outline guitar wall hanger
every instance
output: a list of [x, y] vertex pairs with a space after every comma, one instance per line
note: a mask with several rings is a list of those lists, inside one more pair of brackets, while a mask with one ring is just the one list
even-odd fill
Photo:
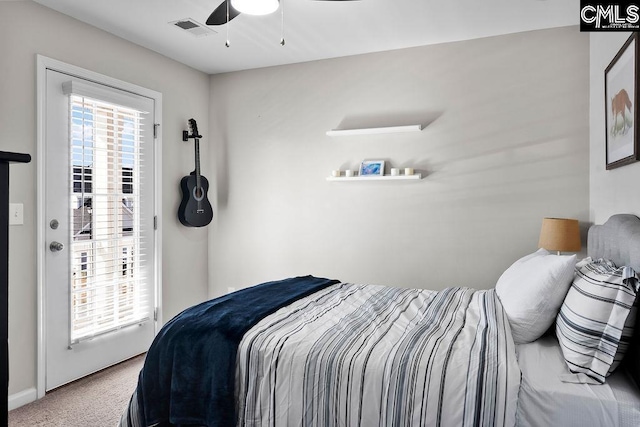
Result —
[[[189, 135], [189, 131], [185, 130], [183, 130], [183, 134], [182, 139], [185, 143], [186, 142], [191, 138], [196, 138], [200, 139], [203, 137], [200, 135], [194, 135], [196, 134]], [[193, 120], [192, 118], [191, 120]]]
[[189, 119], [189, 124], [191, 131], [191, 136], [188, 131], [183, 131], [183, 141], [187, 141], [192, 137], [195, 142], [195, 170], [181, 179], [180, 186], [182, 194], [182, 200], [178, 210], [178, 218], [183, 225], [191, 227], [203, 227], [210, 223], [213, 217], [213, 210], [207, 196], [209, 186], [208, 181], [201, 173], [200, 166], [199, 141], [202, 137], [198, 131], [195, 119]]

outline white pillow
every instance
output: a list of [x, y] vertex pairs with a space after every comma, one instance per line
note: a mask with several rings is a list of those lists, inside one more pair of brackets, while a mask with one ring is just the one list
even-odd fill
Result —
[[518, 260], [503, 273], [496, 284], [496, 291], [501, 301], [510, 323], [513, 337], [516, 344], [528, 343], [536, 340], [553, 324], [571, 283], [573, 278], [576, 261], [576, 255], [564, 256], [554, 255], [543, 249], [539, 250]]

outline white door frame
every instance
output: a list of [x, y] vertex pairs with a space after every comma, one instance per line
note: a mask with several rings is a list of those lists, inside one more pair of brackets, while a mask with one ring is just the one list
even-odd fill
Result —
[[[50, 69], [88, 80], [133, 92], [154, 99], [155, 103], [153, 123], [160, 125], [162, 116], [162, 94], [158, 92], [116, 79], [37, 54], [37, 141], [36, 151], [37, 183], [36, 206], [37, 233], [36, 238], [37, 292], [37, 399], [44, 397], [46, 389], [45, 318], [44, 259], [47, 248], [45, 238], [45, 171], [46, 160], [45, 155], [45, 118], [46, 70]], [[156, 273], [155, 289], [156, 301], [156, 334], [162, 322], [161, 315], [162, 289], [161, 285], [162, 281], [162, 249], [162, 208], [162, 141], [161, 134], [159, 131], [155, 140], [155, 213], [157, 220], [157, 227], [154, 251], [155, 255], [154, 266]]]

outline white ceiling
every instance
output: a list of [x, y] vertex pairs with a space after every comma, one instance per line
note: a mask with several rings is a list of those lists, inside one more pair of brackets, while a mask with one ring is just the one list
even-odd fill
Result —
[[223, 0], [34, 0], [41, 4], [210, 74], [234, 71], [425, 45], [577, 24], [579, 23], [579, 0], [366, 0], [343, 2], [329, 2], [309, 0], [280, 0], [284, 11], [284, 33], [286, 45], [280, 46], [282, 16], [280, 10], [269, 16], [240, 15], [232, 21], [228, 29], [231, 46], [226, 48], [227, 26], [208, 27], [218, 32], [204, 37], [197, 37], [168, 23], [189, 17], [203, 25], [210, 14]]

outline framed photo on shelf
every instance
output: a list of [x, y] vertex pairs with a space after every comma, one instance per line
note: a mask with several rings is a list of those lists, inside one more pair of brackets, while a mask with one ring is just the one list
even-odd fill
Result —
[[385, 160], [366, 160], [361, 163], [359, 171], [359, 176], [384, 176], [384, 170]]
[[635, 162], [640, 160], [640, 135], [638, 131], [638, 123], [639, 115], [637, 105], [639, 98], [638, 69], [640, 62], [640, 41], [637, 31], [630, 36], [605, 70], [605, 99], [606, 169], [609, 170]]

